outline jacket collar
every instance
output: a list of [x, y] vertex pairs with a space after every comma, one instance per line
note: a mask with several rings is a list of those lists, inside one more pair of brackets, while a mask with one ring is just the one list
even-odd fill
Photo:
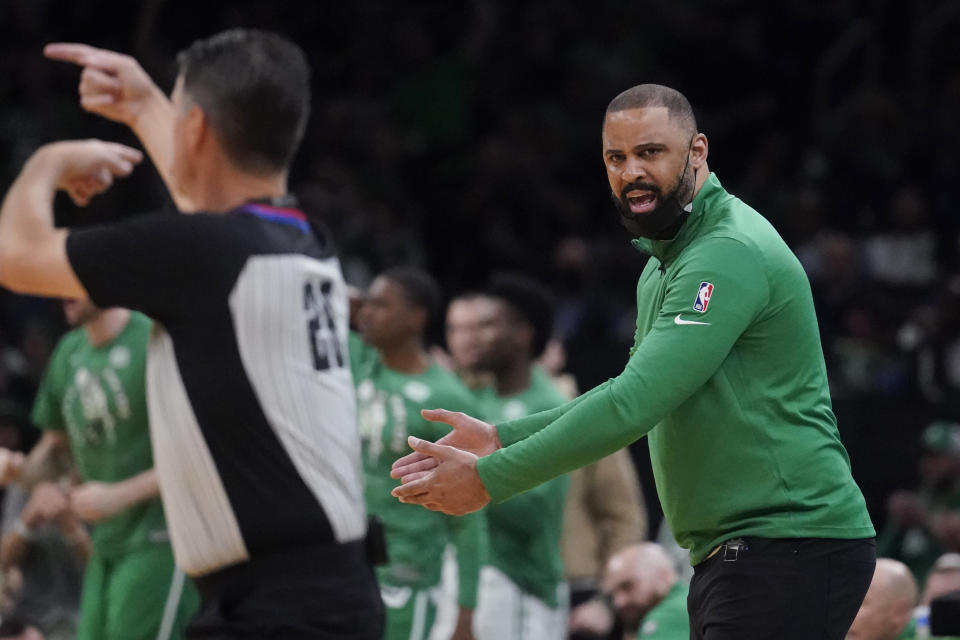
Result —
[[723, 199], [729, 196], [714, 173], [711, 172], [692, 202], [690, 212], [674, 238], [666, 240], [653, 240], [646, 238], [635, 238], [630, 242], [637, 250], [652, 255], [665, 264], [674, 258], [696, 237], [706, 218], [705, 211], [713, 207]]

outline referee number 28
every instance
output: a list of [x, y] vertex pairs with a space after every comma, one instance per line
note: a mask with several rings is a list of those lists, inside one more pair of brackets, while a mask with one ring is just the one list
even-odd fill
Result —
[[307, 319], [307, 326], [312, 355], [313, 368], [318, 371], [325, 371], [335, 367], [343, 367], [345, 363], [343, 349], [338, 338], [331, 299], [333, 284], [331, 280], [322, 280], [315, 282], [307, 281], [304, 286], [303, 306]]

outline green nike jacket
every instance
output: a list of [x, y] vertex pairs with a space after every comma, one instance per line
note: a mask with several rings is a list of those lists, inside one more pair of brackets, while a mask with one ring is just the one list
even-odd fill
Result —
[[637, 336], [624, 372], [562, 407], [497, 425], [503, 448], [478, 461], [478, 473], [493, 501], [501, 501], [559, 475], [602, 458], [645, 435], [649, 437], [652, 465], [664, 514], [679, 544], [691, 550], [691, 564], [698, 564], [721, 542], [739, 536], [778, 538], [811, 537], [846, 539], [872, 538], [875, 533], [836, 426], [810, 286], [801, 265], [774, 228], [761, 215], [725, 190], [712, 173], [694, 198], [690, 214], [674, 239], [666, 241], [632, 240], [636, 248], [651, 255], [637, 283]]

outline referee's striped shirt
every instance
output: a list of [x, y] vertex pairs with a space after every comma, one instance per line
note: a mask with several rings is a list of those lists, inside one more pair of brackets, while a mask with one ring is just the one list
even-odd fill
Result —
[[354, 396], [347, 351], [348, 304], [339, 264], [324, 234], [310, 227], [299, 210], [252, 203], [226, 214], [147, 215], [110, 226], [73, 231], [66, 242], [70, 263], [96, 306], [121, 306], [143, 311], [158, 321], [148, 349], [147, 393], [154, 458], [177, 564], [193, 576], [205, 575], [275, 549], [350, 542], [362, 538], [366, 530]]

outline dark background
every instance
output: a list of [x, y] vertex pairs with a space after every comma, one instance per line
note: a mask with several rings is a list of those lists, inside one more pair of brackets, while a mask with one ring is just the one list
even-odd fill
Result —
[[[523, 270], [545, 281], [559, 300], [557, 331], [568, 349], [568, 367], [585, 389], [621, 371], [633, 335], [635, 282], [645, 258], [631, 249], [611, 205], [600, 156], [599, 129], [605, 105], [619, 91], [643, 81], [671, 85], [689, 96], [710, 143], [710, 165], [726, 186], [770, 219], [800, 256], [814, 288], [840, 429], [876, 522], [883, 522], [885, 495], [915, 481], [919, 431], [933, 418], [960, 419], [960, 292], [956, 206], [960, 134], [960, 2], [738, 1], [655, 0], [648, 2], [503, 1], [379, 2], [120, 0], [4, 0], [0, 5], [0, 180], [7, 186], [30, 153], [48, 140], [94, 136], [135, 143], [123, 128], [81, 112], [76, 101], [77, 70], [42, 58], [43, 43], [60, 40], [85, 42], [134, 54], [165, 90], [173, 85], [175, 53], [193, 40], [232, 26], [269, 28], [288, 34], [306, 50], [314, 71], [313, 113], [291, 186], [336, 232], [348, 280], [362, 287], [379, 269], [396, 264], [421, 264], [437, 275], [448, 295], [480, 285], [494, 267]], [[56, 303], [0, 293], [0, 405], [25, 409], [62, 324]], [[152, 168], [144, 167], [83, 213], [64, 201], [57, 214], [61, 223], [82, 224], [170, 205]], [[634, 448], [643, 473], [647, 474], [643, 440]]]

